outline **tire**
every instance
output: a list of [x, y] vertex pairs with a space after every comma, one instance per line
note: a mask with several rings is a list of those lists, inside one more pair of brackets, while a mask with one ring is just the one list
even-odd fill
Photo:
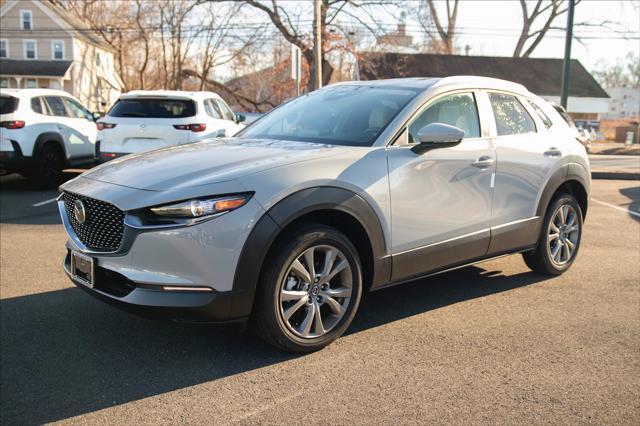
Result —
[[59, 147], [51, 143], [48, 143], [41, 149], [36, 158], [34, 168], [29, 174], [36, 187], [40, 189], [56, 189], [62, 180], [62, 172], [64, 160], [63, 155]]
[[[560, 275], [571, 267], [579, 251], [582, 233], [583, 219], [581, 208], [573, 196], [563, 193], [558, 193], [552, 200], [547, 210], [536, 249], [531, 252], [523, 253], [523, 258], [528, 267], [536, 272], [547, 275]], [[560, 216], [560, 209], [564, 212]]]
[[[254, 320], [259, 336], [269, 343], [285, 351], [305, 353], [321, 349], [339, 338], [349, 326], [357, 310], [362, 294], [362, 275], [360, 259], [354, 246], [344, 235], [335, 229], [321, 224], [304, 224], [288, 232], [273, 247], [266, 259], [256, 294]], [[309, 270], [307, 259], [314, 258], [314, 275]], [[324, 269], [327, 264], [331, 265], [329, 269]]]

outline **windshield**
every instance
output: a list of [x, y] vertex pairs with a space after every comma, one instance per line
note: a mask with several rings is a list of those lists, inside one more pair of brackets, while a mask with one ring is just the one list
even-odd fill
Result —
[[192, 100], [172, 99], [159, 99], [140, 98], [136, 99], [119, 99], [107, 114], [112, 117], [133, 117], [156, 118], [182, 118], [191, 117], [196, 115], [196, 109], [195, 104]]
[[289, 140], [355, 146], [371, 146], [377, 137], [396, 116], [417, 94], [419, 90], [403, 88], [338, 85], [329, 87], [300, 97], [274, 110], [238, 135], [242, 138], [256, 138]]

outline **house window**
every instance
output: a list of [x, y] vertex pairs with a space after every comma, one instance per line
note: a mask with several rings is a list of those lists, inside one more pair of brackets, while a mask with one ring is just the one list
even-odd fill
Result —
[[38, 80], [29, 78], [29, 79], [26, 80], [26, 88], [37, 88], [37, 81]]
[[37, 45], [35, 40], [24, 40], [23, 42], [24, 54], [24, 59], [36, 59], [37, 57]]
[[9, 88], [9, 79], [7, 78], [4, 78], [0, 79], [0, 88]]
[[5, 39], [1, 39], [0, 42], [0, 58], [7, 58], [9, 57], [8, 50], [8, 41]]
[[60, 40], [54, 40], [51, 42], [52, 48], [52, 59], [59, 60], [65, 59], [64, 58], [64, 42]]
[[21, 28], [24, 30], [31, 30], [33, 29], [32, 20], [32, 11], [30, 10], [22, 10], [20, 11], [21, 23]]

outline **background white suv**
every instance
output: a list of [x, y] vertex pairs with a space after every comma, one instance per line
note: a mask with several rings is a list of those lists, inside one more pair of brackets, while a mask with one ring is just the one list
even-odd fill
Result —
[[98, 123], [99, 132], [96, 147], [97, 162], [102, 163], [125, 154], [140, 152], [175, 145], [190, 143], [214, 137], [231, 136], [244, 127], [239, 124], [245, 116], [234, 114], [231, 109], [220, 96], [212, 92], [152, 91], [132, 91], [121, 96], [106, 115]]
[[0, 97], [0, 174], [19, 173], [32, 179], [39, 187], [53, 188], [59, 185], [63, 167], [85, 165], [93, 162], [97, 130], [93, 114], [76, 99], [64, 91], [45, 89], [1, 89]]

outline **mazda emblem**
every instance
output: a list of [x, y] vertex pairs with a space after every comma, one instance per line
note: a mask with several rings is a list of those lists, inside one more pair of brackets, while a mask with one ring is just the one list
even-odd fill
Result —
[[79, 224], [84, 224], [86, 220], [86, 213], [84, 205], [81, 200], [76, 200], [74, 203], [74, 214], [75, 218]]

